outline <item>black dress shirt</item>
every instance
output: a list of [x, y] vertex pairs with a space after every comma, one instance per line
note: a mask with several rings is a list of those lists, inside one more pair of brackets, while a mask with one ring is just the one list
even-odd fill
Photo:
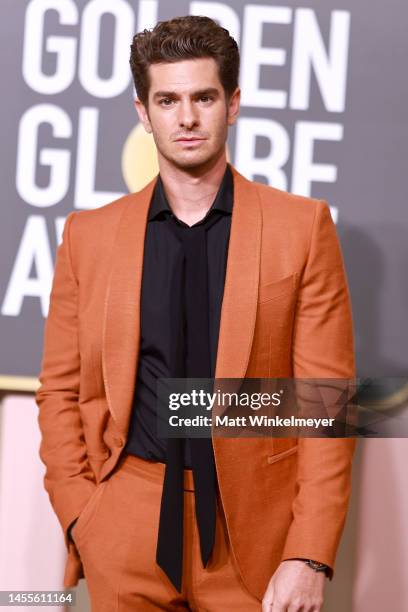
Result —
[[[179, 314], [174, 311], [179, 305], [177, 291], [172, 280], [179, 277], [175, 267], [182, 265], [181, 246], [169, 224], [176, 224], [188, 233], [190, 227], [174, 215], [168, 203], [162, 182], [159, 176], [149, 209], [145, 240], [141, 294], [141, 320], [140, 351], [134, 398], [128, 437], [124, 452], [133, 454], [145, 459], [166, 462], [167, 440], [157, 437], [156, 410], [156, 382], [158, 378], [173, 378], [180, 372], [180, 354], [175, 351], [177, 344], [177, 327], [174, 323]], [[192, 227], [201, 224], [211, 224], [207, 232], [207, 249], [209, 308], [209, 331], [211, 370], [211, 377], [214, 377], [218, 341], [221, 307], [223, 296], [233, 200], [233, 179], [231, 170], [228, 166], [212, 206], [204, 217]], [[192, 467], [188, 443], [184, 450], [184, 464], [186, 468]], [[219, 219], [213, 222], [215, 214]]]

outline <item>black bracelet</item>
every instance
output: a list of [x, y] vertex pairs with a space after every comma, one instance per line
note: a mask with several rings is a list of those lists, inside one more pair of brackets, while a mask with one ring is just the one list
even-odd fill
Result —
[[304, 562], [315, 571], [318, 572], [325, 572], [327, 576], [328, 565], [309, 559], [303, 559]]
[[[329, 576], [329, 566], [325, 564], [310, 559], [302, 558], [293, 558], [293, 560], [297, 560], [302, 561], [305, 563], [315, 571], [318, 572], [325, 572], [326, 576]], [[291, 559], [286, 559], [289, 560]]]

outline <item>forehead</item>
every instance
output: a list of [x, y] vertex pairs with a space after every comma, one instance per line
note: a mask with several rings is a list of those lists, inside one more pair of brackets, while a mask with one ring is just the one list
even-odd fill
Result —
[[168, 62], [149, 65], [150, 87], [150, 94], [154, 95], [155, 91], [162, 90], [169, 90], [187, 93], [205, 87], [216, 87], [222, 89], [221, 83], [219, 79], [217, 62], [212, 58], [197, 58], [172, 63]]

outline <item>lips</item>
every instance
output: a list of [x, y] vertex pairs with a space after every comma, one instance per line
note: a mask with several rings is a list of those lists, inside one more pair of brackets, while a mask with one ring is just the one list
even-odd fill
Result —
[[194, 138], [190, 138], [190, 137], [188, 138], [181, 138], [177, 139], [177, 142], [181, 142], [179, 141], [186, 142], [192, 142], [201, 140], [205, 140], [202, 138], [198, 138], [200, 137]]

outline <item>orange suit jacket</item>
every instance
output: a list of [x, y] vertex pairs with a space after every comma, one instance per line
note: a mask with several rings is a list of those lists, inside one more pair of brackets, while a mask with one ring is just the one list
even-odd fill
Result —
[[[91, 501], [101, 482], [108, 478], [116, 464], [127, 437], [138, 363], [140, 332], [140, 298], [145, 228], [156, 177], [145, 188], [94, 210], [71, 212], [67, 217], [57, 257], [44, 336], [44, 349], [37, 400], [41, 435], [40, 456], [46, 467], [44, 484], [63, 530], [68, 553], [63, 586], [74, 587], [84, 573], [77, 547], [67, 537], [67, 528]], [[272, 377], [317, 377], [346, 378], [355, 376], [352, 324], [349, 294], [335, 227], [326, 203], [247, 180], [233, 166], [234, 200], [216, 365], [215, 378]], [[328, 564], [332, 570], [347, 511], [350, 492], [352, 458], [355, 447], [354, 439], [294, 438], [212, 438], [218, 479], [232, 549], [244, 584], [260, 601], [270, 578], [281, 560], [295, 557], [310, 558]]]

